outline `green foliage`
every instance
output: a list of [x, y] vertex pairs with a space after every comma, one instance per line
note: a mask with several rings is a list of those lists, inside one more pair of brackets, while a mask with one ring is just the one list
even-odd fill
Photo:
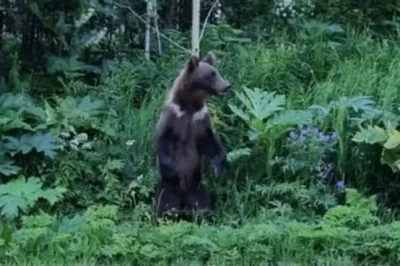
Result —
[[35, 177], [30, 177], [26, 180], [22, 176], [17, 179], [9, 182], [6, 184], [0, 185], [0, 206], [1, 210], [0, 214], [8, 218], [14, 218], [18, 216], [20, 210], [25, 213], [27, 213], [29, 209], [33, 207], [36, 202], [40, 197], [46, 200], [52, 205], [60, 199], [62, 195], [65, 191], [65, 189], [58, 187], [54, 189], [50, 189], [42, 190], [42, 182], [39, 178]]
[[378, 144], [383, 147], [380, 160], [383, 164], [389, 165], [393, 172], [400, 172], [400, 132], [389, 125], [385, 128], [377, 126], [372, 126], [370, 125], [365, 128], [361, 128], [355, 135], [352, 140], [358, 143], [364, 143], [373, 145]]
[[360, 230], [366, 229], [379, 223], [379, 218], [372, 214], [377, 211], [376, 202], [376, 197], [374, 196], [366, 198], [354, 189], [350, 189], [346, 189], [346, 202], [347, 206], [336, 206], [328, 210], [323, 219], [324, 224], [331, 226], [338, 227], [342, 227], [355, 229]]
[[58, 132], [64, 129], [68, 129], [72, 124], [76, 127], [86, 127], [86, 129], [96, 127], [96, 122], [95, 117], [101, 115], [104, 108], [104, 102], [98, 100], [92, 101], [90, 97], [86, 96], [82, 99], [76, 99], [69, 96], [65, 98], [56, 99], [56, 106], [54, 107], [47, 103], [46, 106], [47, 120], [47, 124], [52, 127]]
[[[140, 265], [162, 262], [175, 265], [182, 261], [201, 261], [211, 264], [271, 263], [286, 260], [299, 263], [310, 263], [317, 258], [326, 260], [332, 256], [341, 255], [351, 258], [353, 263], [382, 263], [398, 263], [400, 259], [396, 256], [377, 257], [384, 249], [394, 255], [399, 250], [400, 228], [398, 223], [374, 226], [377, 218], [370, 212], [376, 209], [373, 198], [365, 198], [353, 189], [348, 189], [347, 194], [347, 206], [337, 206], [325, 215], [323, 220], [315, 224], [309, 224], [276, 217], [273, 221], [264, 220], [250, 221], [245, 225], [238, 228], [221, 225], [210, 226], [185, 223], [166, 224], [154, 227], [145, 222], [131, 223], [116, 219], [118, 212], [115, 206], [92, 206], [82, 215], [77, 215], [72, 218], [56, 219], [46, 214], [24, 217], [22, 228], [14, 233], [11, 241], [4, 247], [7, 255], [4, 259], [8, 261], [18, 254], [23, 254], [28, 258], [35, 256], [53, 258], [64, 258], [64, 260], [73, 261], [83, 256], [121, 263], [128, 261]], [[44, 243], [51, 243], [46, 250]]]
[[16, 165], [15, 156], [19, 154], [28, 155], [34, 151], [38, 153], [42, 153], [47, 157], [54, 158], [58, 149], [56, 136], [51, 132], [46, 131], [46, 114], [43, 108], [37, 106], [31, 98], [21, 94], [17, 95], [8, 93], [0, 96], [0, 121], [1, 125], [0, 156], [2, 160], [0, 163], [0, 173], [5, 176], [10, 176], [19, 174], [22, 169], [21, 166]]
[[41, 132], [38, 132], [34, 134], [26, 134], [22, 135], [19, 139], [12, 137], [5, 137], [3, 147], [7, 149], [9, 154], [12, 156], [20, 152], [25, 155], [29, 153], [33, 150], [44, 153], [44, 155], [52, 158], [56, 155], [56, 151], [58, 148], [55, 143], [56, 139], [54, 135], [49, 132], [45, 133]]
[[246, 87], [243, 89], [245, 93], [239, 92], [235, 92], [236, 96], [245, 107], [245, 111], [233, 104], [229, 104], [231, 111], [247, 123], [250, 128], [249, 136], [251, 140], [255, 140], [257, 138], [264, 138], [279, 137], [279, 133], [284, 133], [291, 126], [297, 124], [307, 123], [311, 122], [311, 114], [305, 111], [285, 110], [285, 99], [284, 95], [277, 95], [273, 92], [263, 91], [258, 88], [252, 90]]

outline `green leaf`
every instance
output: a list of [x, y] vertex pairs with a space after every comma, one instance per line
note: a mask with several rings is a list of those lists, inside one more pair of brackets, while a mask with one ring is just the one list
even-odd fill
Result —
[[347, 109], [352, 108], [356, 113], [360, 110], [366, 111], [367, 110], [373, 110], [375, 102], [373, 101], [371, 96], [358, 96], [350, 98], [346, 97], [341, 97], [338, 101], [330, 103], [337, 108], [342, 109]]
[[229, 162], [232, 162], [238, 159], [243, 156], [249, 156], [251, 152], [251, 149], [247, 148], [241, 148], [229, 152], [227, 156]]
[[[247, 112], [253, 115], [257, 119], [261, 121], [271, 116], [275, 113], [284, 109], [285, 99], [285, 95], [277, 95], [273, 92], [264, 91], [258, 88], [250, 89], [244, 86], [244, 92], [235, 92], [236, 97], [239, 99], [244, 106]], [[233, 105], [230, 105], [230, 109], [237, 115], [241, 117], [243, 120], [248, 121], [251, 119], [244, 111]]]
[[400, 152], [393, 150], [383, 149], [381, 157], [381, 163], [384, 164], [388, 165], [394, 173], [396, 173], [400, 171]]
[[267, 123], [274, 126], [280, 125], [278, 126], [287, 126], [301, 124], [308, 124], [312, 122], [313, 117], [311, 112], [309, 111], [297, 110], [288, 110], [276, 116]]
[[389, 133], [389, 136], [384, 145], [384, 148], [389, 149], [395, 149], [399, 147], [400, 143], [400, 132], [396, 130], [394, 130]]
[[20, 207], [22, 210], [26, 210], [27, 206], [27, 202], [24, 198], [13, 195], [4, 195], [0, 197], [0, 202], [1, 214], [9, 218], [13, 218], [17, 216], [18, 216], [18, 213]]
[[5, 146], [9, 151], [11, 155], [13, 155], [19, 152], [25, 154], [29, 153], [32, 149], [36, 149], [37, 152], [42, 152], [48, 157], [52, 158], [56, 155], [56, 151], [58, 148], [56, 144], [56, 138], [53, 134], [49, 132], [45, 133], [41, 132], [30, 134], [26, 134], [22, 135], [19, 139], [12, 137], [6, 137], [7, 143], [6, 141]]
[[[21, 171], [21, 167], [14, 165], [15, 162], [12, 160], [0, 154], [0, 173], [5, 176], [9, 176], [17, 174]], [[1, 144], [0, 147], [1, 149]]]
[[38, 193], [38, 196], [47, 200], [50, 204], [50, 205], [54, 205], [60, 198], [62, 195], [62, 194], [66, 192], [66, 189], [64, 188], [57, 188], [55, 189], [49, 189], [44, 191], [40, 191], [40, 193]]
[[36, 202], [39, 198], [43, 198], [50, 202], [50, 204], [54, 204], [62, 195], [65, 190], [62, 188], [44, 190], [40, 187], [42, 187], [42, 182], [39, 178], [35, 177], [29, 177], [26, 182], [24, 177], [20, 176], [18, 179], [10, 181], [6, 184], [0, 185], [0, 206], [1, 210], [0, 214], [8, 218], [13, 218], [17, 216], [20, 209], [23, 212], [27, 212], [29, 208], [33, 207]]
[[388, 136], [388, 135], [385, 130], [377, 126], [370, 126], [370, 125], [366, 127], [368, 128], [361, 128], [361, 130], [355, 134], [355, 135], [352, 140], [355, 142], [360, 143], [366, 143], [370, 144], [383, 143], [387, 140]]
[[246, 114], [245, 114], [243, 110], [238, 108], [238, 107], [232, 104], [228, 104], [228, 106], [234, 114], [238, 116], [242, 119], [247, 122], [248, 121], [250, 120], [249, 116]]

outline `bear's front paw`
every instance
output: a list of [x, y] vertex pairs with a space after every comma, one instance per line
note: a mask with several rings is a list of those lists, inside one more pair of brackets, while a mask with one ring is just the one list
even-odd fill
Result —
[[222, 169], [216, 165], [214, 164], [212, 165], [213, 175], [217, 178], [219, 178], [221, 175]]
[[223, 152], [222, 151], [219, 155], [212, 159], [212, 165], [213, 175], [218, 178], [219, 177], [220, 177], [223, 170], [225, 166], [227, 161], [227, 157], [225, 153]]

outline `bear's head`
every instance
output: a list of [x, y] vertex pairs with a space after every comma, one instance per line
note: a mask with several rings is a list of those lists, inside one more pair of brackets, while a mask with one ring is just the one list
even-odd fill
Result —
[[184, 68], [176, 79], [168, 94], [167, 102], [168, 104], [173, 103], [179, 105], [180, 109], [185, 110], [197, 110], [203, 107], [206, 99], [213, 95], [225, 95], [231, 87], [231, 83], [220, 75], [220, 74], [216, 68], [216, 59], [214, 54], [210, 52], [206, 57], [201, 60], [197, 56], [193, 56], [189, 59]]
[[201, 60], [196, 56], [192, 56], [189, 60], [186, 65], [186, 73], [185, 78], [186, 82], [185, 86], [190, 92], [193, 96], [198, 96], [201, 98], [207, 98], [207, 96], [216, 95], [220, 96], [226, 94], [231, 87], [231, 83], [220, 75], [220, 74], [216, 67], [216, 59], [215, 55], [211, 52], [209, 52], [206, 57]]

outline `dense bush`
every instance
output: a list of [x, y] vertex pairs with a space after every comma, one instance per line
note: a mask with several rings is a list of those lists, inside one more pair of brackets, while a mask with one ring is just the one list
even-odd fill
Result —
[[[381, 26], [394, 15], [392, 3], [378, 4], [371, 10], [372, 0], [362, 5], [355, 1], [327, 1], [327, 6], [306, 1], [282, 1], [278, 6], [262, 1], [225, 1], [223, 10], [227, 17], [218, 25], [208, 25], [202, 43], [202, 51], [214, 50], [218, 57], [220, 71], [235, 84], [232, 92], [225, 97], [212, 99], [209, 104], [215, 128], [229, 152], [230, 166], [221, 180], [215, 180], [207, 167], [205, 181], [216, 194], [217, 204], [214, 221], [206, 223], [163, 223], [156, 227], [151, 220], [151, 207], [155, 184], [159, 177], [155, 165], [153, 132], [166, 92], [188, 55], [169, 43], [163, 43], [163, 53], [149, 61], [142, 59], [142, 40], [131, 40], [142, 35], [142, 28], [135, 24], [125, 9], [113, 8], [111, 2], [95, 5], [95, 12], [88, 10], [90, 2], [78, 1], [63, 7], [52, 1], [32, 1], [27, 10], [20, 2], [6, 1], [6, 8], [25, 11], [17, 14], [31, 23], [37, 34], [33, 36], [7, 14], [1, 22], [0, 94], [0, 261], [5, 264], [70, 264], [205, 265], [376, 265], [397, 265], [400, 261], [400, 230], [398, 215], [400, 200], [398, 196], [400, 163], [399, 103], [400, 47], [396, 33], [396, 20], [392, 19], [392, 28]], [[185, 29], [186, 12], [182, 7], [179, 19], [159, 22], [161, 29], [183, 47], [188, 46], [188, 32], [167, 32], [175, 22]], [[161, 19], [172, 13], [171, 0], [159, 5]], [[111, 31], [106, 39], [94, 38], [103, 24]], [[56, 22], [52, 13], [62, 14], [69, 10], [75, 10]], [[130, 23], [124, 34], [115, 29]], [[134, 8], [139, 14], [145, 5], [135, 4]], [[70, 21], [82, 19], [78, 27]], [[242, 30], [231, 28], [226, 21]], [[365, 26], [371, 29], [359, 31]]]

